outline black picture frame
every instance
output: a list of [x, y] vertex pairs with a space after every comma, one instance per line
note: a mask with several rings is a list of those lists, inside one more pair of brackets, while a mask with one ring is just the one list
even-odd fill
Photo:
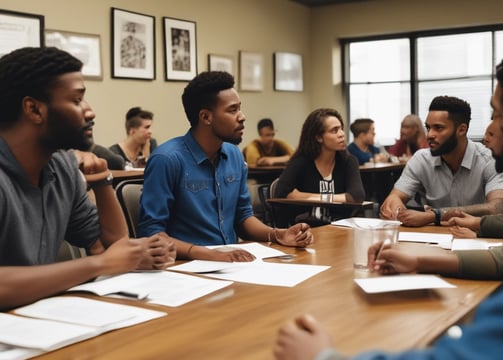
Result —
[[197, 47], [196, 22], [168, 17], [163, 17], [164, 52], [165, 64], [165, 77], [166, 81], [189, 81], [197, 75]]
[[4, 10], [0, 9], [0, 22], [3, 26], [0, 27], [0, 37], [2, 40], [0, 43], [0, 57], [16, 49], [29, 46], [30, 47], [44, 47], [44, 38], [45, 18], [43, 15]]
[[112, 78], [151, 80], [155, 80], [155, 16], [138, 13], [112, 7], [111, 10], [111, 70]]

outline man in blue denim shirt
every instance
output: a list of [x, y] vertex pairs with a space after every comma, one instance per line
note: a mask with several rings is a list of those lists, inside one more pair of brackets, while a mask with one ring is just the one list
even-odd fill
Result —
[[183, 107], [191, 125], [190, 130], [183, 136], [172, 139], [159, 146], [152, 154], [145, 169], [143, 194], [140, 201], [139, 234], [164, 234], [174, 239], [178, 255], [183, 258], [225, 261], [250, 261], [255, 258], [246, 251], [226, 248], [231, 251], [209, 250], [205, 245], [237, 244], [238, 237], [248, 240], [277, 242], [287, 246], [304, 247], [312, 243], [313, 237], [307, 224], [297, 224], [287, 229], [272, 229], [254, 217], [247, 185], [247, 168], [240, 151], [235, 145], [241, 143], [244, 127], [245, 116], [241, 111], [241, 102], [235, 89], [233, 76], [224, 72], [203, 72], [194, 78], [186, 87], [182, 96]]

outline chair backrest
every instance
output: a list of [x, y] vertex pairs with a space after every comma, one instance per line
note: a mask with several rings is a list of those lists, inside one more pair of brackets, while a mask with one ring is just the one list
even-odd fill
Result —
[[[270, 205], [268, 202], [268, 210], [269, 210], [271, 226], [276, 227], [280, 224], [279, 218], [279, 210], [275, 207], [277, 206]], [[268, 190], [268, 197], [266, 198], [273, 198], [277, 197], [276, 190], [277, 185], [279, 180], [279, 178], [275, 178], [269, 185]]]
[[57, 256], [57, 261], [66, 261], [79, 258], [84, 257], [86, 256], [86, 252], [85, 249], [77, 247], [72, 245], [66, 241], [63, 241]]
[[128, 228], [129, 236], [134, 238], [137, 237], [137, 226], [139, 211], [139, 204], [141, 193], [143, 189], [143, 179], [130, 179], [128, 180], [124, 180], [117, 184], [115, 188], [116, 194], [119, 202], [124, 214]]
[[275, 178], [271, 183], [269, 187], [269, 195], [271, 198], [275, 198], [276, 196], [276, 190], [277, 184], [279, 180], [279, 178]]

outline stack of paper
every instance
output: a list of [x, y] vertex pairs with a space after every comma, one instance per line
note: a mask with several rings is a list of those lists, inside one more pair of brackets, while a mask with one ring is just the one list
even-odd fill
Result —
[[51, 351], [101, 334], [114, 329], [130, 326], [167, 315], [166, 313], [137, 307], [110, 303], [78, 297], [69, 297], [56, 297], [44, 299], [30, 305], [19, 308], [14, 311], [16, 315], [0, 313], [0, 342], [0, 359], [23, 358], [31, 357], [41, 353]]
[[112, 295], [124, 295], [139, 299], [143, 299], [150, 303], [173, 307], [179, 306], [230, 285], [233, 282], [208, 279], [188, 275], [165, 271], [154, 271], [150, 272], [141, 272], [129, 273], [101, 279], [73, 287], [67, 291], [87, 291], [101, 296]]

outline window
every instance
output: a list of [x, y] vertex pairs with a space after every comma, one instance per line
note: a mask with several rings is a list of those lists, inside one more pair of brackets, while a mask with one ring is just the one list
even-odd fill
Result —
[[472, 106], [472, 117], [468, 136], [476, 141], [481, 139], [490, 120], [491, 112], [489, 101], [494, 85], [494, 68], [503, 58], [503, 26], [484, 27], [425, 32], [391, 36], [360, 39], [346, 39], [341, 41], [344, 48], [345, 60], [345, 88], [347, 96], [348, 116], [349, 123], [361, 117], [369, 117], [376, 122], [376, 142], [379, 146], [392, 144], [399, 135], [401, 121], [406, 114], [416, 113], [425, 121], [430, 103], [435, 96], [442, 95], [456, 96], [465, 100]]

